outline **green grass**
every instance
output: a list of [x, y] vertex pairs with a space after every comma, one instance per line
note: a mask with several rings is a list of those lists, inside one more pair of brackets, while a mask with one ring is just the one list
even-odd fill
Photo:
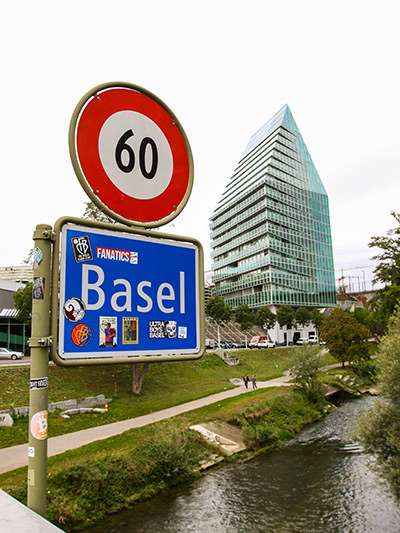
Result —
[[[288, 369], [293, 355], [297, 348], [280, 348], [272, 350], [242, 350], [237, 352], [240, 358], [240, 364], [236, 366], [228, 366], [213, 353], [207, 353], [199, 360], [150, 364], [140, 395], [132, 395], [129, 369], [129, 365], [105, 365], [67, 368], [51, 365], [49, 369], [49, 382], [48, 399], [49, 403], [70, 399], [81, 399], [102, 394], [111, 400], [108, 414], [85, 414], [75, 415], [69, 419], [64, 419], [57, 413], [49, 414], [49, 437], [135, 417], [183, 403], [231, 388], [229, 379], [240, 378], [246, 373], [250, 376], [256, 374], [258, 380], [262, 381], [280, 376], [284, 370]], [[0, 409], [25, 406], [29, 405], [29, 367], [7, 367], [0, 369]], [[6, 447], [27, 442], [28, 428], [28, 418], [15, 418], [12, 428], [2, 428], [0, 432], [0, 448]]]

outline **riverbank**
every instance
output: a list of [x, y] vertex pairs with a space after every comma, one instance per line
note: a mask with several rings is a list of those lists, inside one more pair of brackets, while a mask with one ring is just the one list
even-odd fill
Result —
[[[209, 465], [251, 456], [263, 450], [273, 447], [290, 438], [307, 425], [324, 416], [326, 406], [322, 404], [317, 406], [308, 404], [301, 396], [286, 388], [274, 388], [264, 390], [248, 391], [246, 395], [227, 399], [145, 427], [133, 429], [120, 435], [79, 448], [48, 459], [48, 518], [66, 531], [75, 531], [84, 528], [108, 515], [133, 506], [137, 502], [149, 498], [171, 486], [179, 484], [199, 475], [203, 469]], [[229, 424], [242, 432], [246, 450], [230, 459], [216, 446], [206, 442], [201, 436], [189, 429], [193, 424]], [[26, 498], [26, 467], [0, 477], [0, 482], [4, 490], [23, 502]], [[327, 381], [345, 383], [340, 374], [332, 374]], [[345, 380], [351, 371], [346, 369]], [[214, 360], [208, 357], [208, 364]]]

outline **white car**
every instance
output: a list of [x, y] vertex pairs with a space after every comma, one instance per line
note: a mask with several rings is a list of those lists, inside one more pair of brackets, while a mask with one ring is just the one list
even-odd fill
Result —
[[267, 340], [262, 340], [257, 343], [257, 348], [275, 348], [275, 343], [271, 341]]
[[315, 337], [311, 337], [307, 338], [299, 338], [296, 343], [297, 345], [312, 344], [318, 344], [318, 339]]
[[9, 348], [0, 347], [0, 358], [5, 359], [13, 359], [11, 360], [21, 359], [25, 356], [24, 355], [23, 353], [11, 350], [7, 349]]

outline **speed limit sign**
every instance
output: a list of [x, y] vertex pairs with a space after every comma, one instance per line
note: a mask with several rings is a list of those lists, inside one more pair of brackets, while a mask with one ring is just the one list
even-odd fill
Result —
[[176, 217], [187, 203], [193, 184], [193, 161], [189, 142], [182, 127], [170, 109], [158, 98], [144, 89], [131, 84], [118, 82], [97, 86], [86, 94], [78, 104], [72, 116], [69, 133], [69, 144], [72, 163], [78, 178], [87, 194], [96, 205], [114, 219], [125, 224], [150, 227], [164, 224]]

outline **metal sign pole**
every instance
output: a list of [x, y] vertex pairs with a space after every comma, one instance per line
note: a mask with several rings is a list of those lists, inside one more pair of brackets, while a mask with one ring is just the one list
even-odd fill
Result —
[[38, 225], [33, 236], [36, 255], [34, 274], [32, 301], [32, 324], [31, 337], [29, 341], [31, 357], [30, 376], [29, 431], [28, 466], [28, 487], [27, 506], [43, 517], [46, 517], [47, 501], [47, 446], [48, 424], [48, 369], [50, 338], [51, 266], [51, 248], [53, 236], [52, 227], [48, 225]]

